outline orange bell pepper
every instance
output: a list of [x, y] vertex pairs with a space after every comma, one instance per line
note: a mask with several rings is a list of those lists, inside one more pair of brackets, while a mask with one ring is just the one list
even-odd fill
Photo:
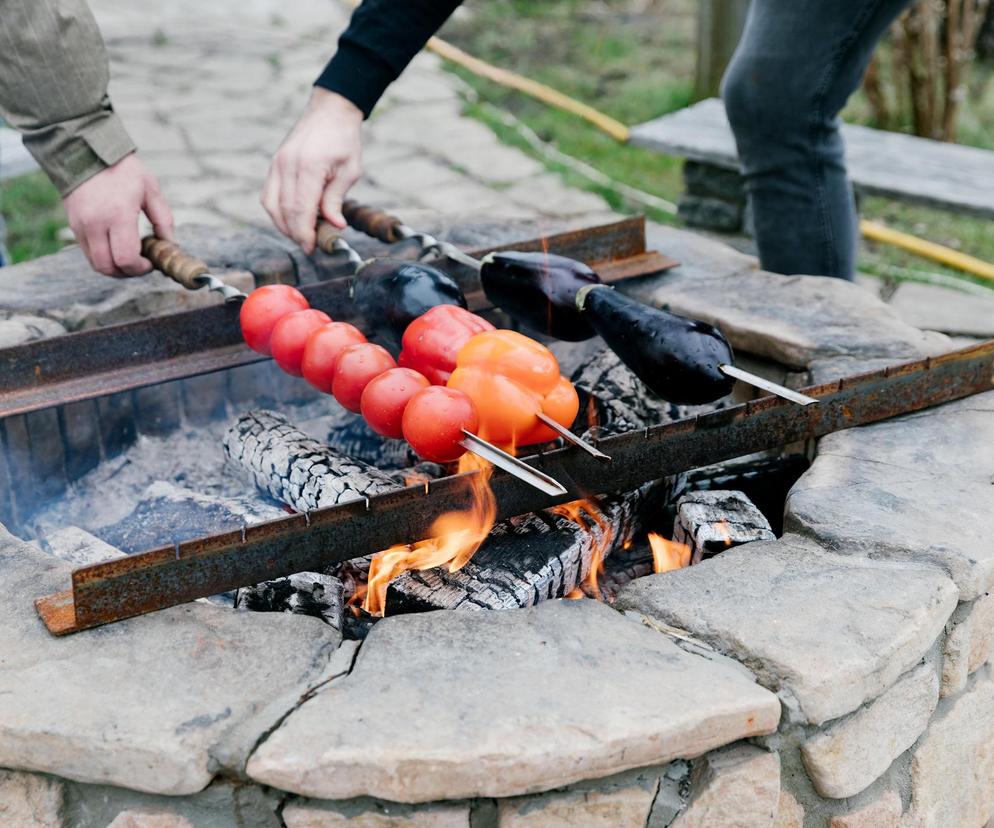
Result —
[[535, 416], [541, 412], [567, 427], [571, 425], [579, 409], [579, 401], [571, 383], [559, 374], [559, 365], [554, 355], [540, 343], [514, 331], [495, 330], [475, 335], [458, 351], [455, 370], [447, 382], [448, 386], [463, 391], [475, 402], [480, 416], [480, 436], [498, 444], [515, 446], [528, 445], [555, 439], [554, 433]]

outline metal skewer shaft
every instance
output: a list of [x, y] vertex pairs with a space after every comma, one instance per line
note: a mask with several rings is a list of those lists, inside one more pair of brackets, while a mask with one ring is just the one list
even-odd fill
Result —
[[552, 477], [538, 470], [469, 431], [462, 429], [464, 437], [460, 444], [465, 449], [488, 461], [529, 485], [550, 496], [566, 495], [568, 490]]
[[718, 369], [728, 376], [785, 399], [803, 406], [819, 403], [818, 399], [798, 392], [768, 380], [752, 373], [731, 365], [720, 365]]
[[208, 265], [202, 260], [183, 251], [176, 243], [149, 235], [142, 240], [142, 254], [151, 261], [155, 268], [188, 290], [196, 290], [206, 287], [211, 291], [220, 293], [227, 303], [240, 302], [247, 298], [245, 293], [227, 284], [217, 276], [209, 272]]
[[568, 442], [582, 449], [595, 458], [606, 461], [611, 461], [611, 457], [601, 451], [594, 446], [583, 440], [555, 420], [540, 411], [536, 416], [542, 422], [562, 437]]

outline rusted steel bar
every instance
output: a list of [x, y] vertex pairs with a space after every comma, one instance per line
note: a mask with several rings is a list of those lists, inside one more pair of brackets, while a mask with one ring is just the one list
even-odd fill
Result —
[[[616, 461], [609, 465], [571, 447], [526, 459], [567, 485], [570, 493], [561, 497], [544, 497], [511, 476], [496, 471], [492, 478], [499, 520], [589, 495], [630, 491], [646, 481], [863, 424], [869, 423], [994, 389], [994, 340], [973, 347], [803, 390], [821, 402], [804, 408], [771, 396], [694, 418], [607, 438], [601, 445]], [[61, 635], [299, 571], [314, 571], [338, 561], [374, 553], [397, 542], [411, 542], [426, 537], [434, 520], [452, 509], [468, 508], [471, 496], [465, 475], [456, 475], [375, 497], [259, 525], [74, 571], [70, 590], [36, 600], [39, 613], [52, 633]]]
[[[261, 361], [265, 358], [249, 350], [242, 343], [238, 320], [239, 305], [220, 305], [67, 335], [0, 350], [0, 418]], [[637, 218], [513, 244], [518, 249], [546, 249], [597, 264], [603, 279], [610, 281], [658, 272], [677, 263], [645, 248], [644, 219]], [[359, 322], [350, 294], [351, 275], [300, 288], [313, 306], [330, 314], [336, 320]], [[473, 311], [491, 307], [482, 292], [476, 274], [457, 274]], [[475, 256], [500, 248], [472, 251]]]

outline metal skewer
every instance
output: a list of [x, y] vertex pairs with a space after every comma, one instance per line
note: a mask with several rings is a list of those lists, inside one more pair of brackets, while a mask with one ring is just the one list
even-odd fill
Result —
[[142, 241], [142, 253], [161, 272], [189, 290], [197, 290], [207, 286], [208, 291], [218, 292], [223, 296], [226, 303], [235, 303], [243, 301], [248, 297], [245, 293], [227, 284], [217, 276], [211, 273], [206, 263], [200, 259], [185, 252], [175, 243], [148, 235]]
[[582, 449], [595, 458], [606, 461], [611, 461], [611, 457], [602, 452], [594, 446], [583, 440], [558, 422], [542, 412], [538, 412], [535, 416], [542, 422], [562, 437], [568, 442]]
[[818, 399], [798, 392], [773, 382], [735, 366], [725, 364], [719, 366], [719, 370], [728, 376], [785, 399], [803, 406], [819, 403]]
[[567, 495], [567, 489], [555, 479], [525, 463], [469, 431], [462, 429], [464, 439], [459, 443], [462, 447], [488, 461], [544, 493], [551, 496]]

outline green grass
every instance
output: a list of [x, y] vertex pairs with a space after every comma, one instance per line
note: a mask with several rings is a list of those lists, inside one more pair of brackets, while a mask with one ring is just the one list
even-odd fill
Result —
[[68, 225], [57, 190], [42, 172], [36, 172], [10, 180], [0, 182], [0, 210], [7, 225], [7, 246], [13, 262], [25, 261], [58, 251], [63, 245], [58, 238], [59, 231]]
[[[489, 0], [447, 24], [441, 35], [475, 56], [547, 84], [631, 126], [683, 107], [691, 103], [694, 60], [694, 0], [656, 0], [642, 13], [627, 13], [634, 4], [625, 0], [603, 0], [597, 3], [580, 0]], [[488, 104], [511, 114], [565, 154], [584, 161], [615, 180], [674, 202], [682, 193], [681, 159], [622, 145], [580, 119], [482, 79], [457, 67], [449, 67], [475, 91], [482, 103], [470, 101], [466, 113], [488, 124], [503, 141], [536, 155], [514, 130], [497, 117]], [[878, 198], [867, 198], [862, 204], [862, 216], [994, 262], [994, 238], [990, 222]], [[991, 66], [974, 66], [968, 96], [961, 109], [959, 141], [994, 150], [994, 83]], [[866, 242], [859, 265], [864, 271], [881, 274], [893, 267], [958, 276], [963, 274], [892, 247]], [[537, 157], [571, 184], [601, 194], [615, 209], [632, 211], [615, 192], [599, 187], [564, 167]], [[846, 119], [872, 125], [866, 100], [858, 92], [845, 112]], [[679, 223], [675, 216], [641, 209], [656, 220]]]

